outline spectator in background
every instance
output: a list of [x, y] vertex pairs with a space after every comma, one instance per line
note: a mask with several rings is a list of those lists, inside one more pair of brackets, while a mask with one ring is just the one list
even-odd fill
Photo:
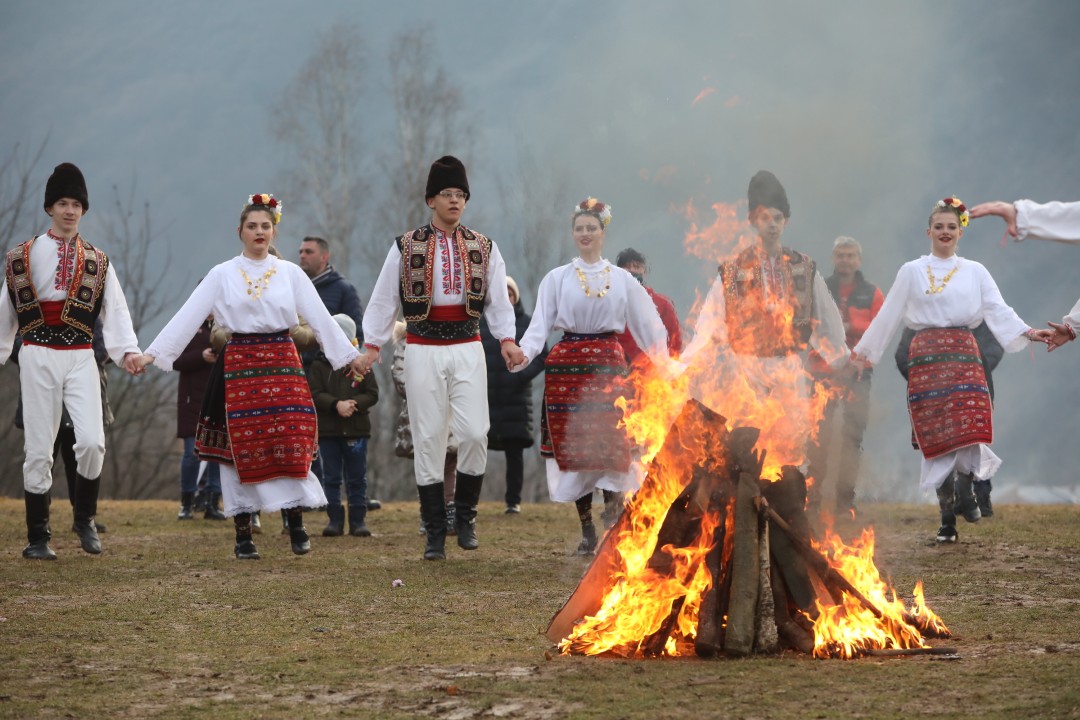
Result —
[[[810, 354], [810, 369], [816, 384], [822, 386], [829, 396], [817, 440], [810, 447], [810, 474], [813, 478], [810, 494], [812, 505], [820, 505], [822, 487], [829, 469], [832, 439], [840, 432], [835, 505], [836, 516], [855, 515], [855, 488], [859, 471], [864, 431], [869, 417], [871, 373], [869, 369], [860, 375], [848, 367], [835, 371], [813, 350]], [[861, 245], [855, 238], [840, 236], [834, 242], [832, 253], [833, 274], [824, 281], [843, 319], [847, 347], [854, 347], [882, 306], [885, 298], [879, 288], [865, 280], [861, 271]]]
[[[299, 266], [311, 280], [330, 315], [345, 314], [352, 319], [357, 329], [358, 342], [363, 343], [362, 323], [363, 319], [362, 305], [356, 288], [337, 271], [330, 262], [331, 256], [329, 242], [322, 237], [308, 236], [303, 239], [299, 251]], [[317, 348], [304, 348], [300, 354], [305, 369], [309, 368], [316, 355]], [[313, 462], [313, 472], [322, 480], [322, 464], [320, 456]], [[366, 498], [368, 511], [381, 508], [381, 503], [377, 500]]]
[[[306, 371], [318, 418], [319, 450], [323, 463], [322, 485], [327, 498], [328, 523], [322, 534], [327, 537], [340, 536], [344, 533], [345, 509], [341, 501], [341, 486], [343, 479], [347, 493], [349, 535], [368, 538], [372, 534], [366, 525], [367, 447], [371, 432], [369, 409], [378, 402], [378, 386], [374, 373], [368, 373], [362, 377], [335, 371], [321, 350]], [[357, 345], [356, 326], [349, 314], [340, 313], [332, 316], [352, 344]]]
[[[177, 397], [177, 437], [183, 440], [183, 453], [180, 466], [180, 492], [181, 504], [177, 520], [188, 520], [194, 517], [193, 505], [199, 479], [201, 462], [195, 453], [196, 430], [205, 392], [213, 367], [219, 356], [211, 346], [211, 324], [212, 318], [208, 317], [173, 364], [179, 372], [179, 379]], [[204, 515], [204, 519], [225, 520], [225, 516], [219, 506], [221, 499], [220, 470], [217, 463], [207, 463], [207, 493]]]
[[[500, 341], [492, 335], [485, 320], [481, 319], [480, 333], [487, 361], [488, 397], [490, 424], [488, 435], [488, 450], [504, 451], [506, 457], [505, 514], [519, 514], [524, 477], [524, 449], [534, 445], [534, 437], [531, 381], [544, 370], [547, 347], [522, 372], [513, 373], [508, 370], [501, 354]], [[531, 321], [521, 302], [517, 283], [508, 275], [506, 279], [509, 299], [514, 309], [516, 321], [516, 340], [520, 342]]]
[[[616, 266], [625, 269], [643, 286], [655, 305], [667, 332], [667, 345], [671, 357], [677, 357], [683, 347], [680, 322], [673, 302], [667, 297], [646, 284], [647, 262], [643, 254], [632, 248], [626, 248], [616, 256]], [[646, 356], [634, 340], [628, 329], [618, 334], [618, 338], [624, 349], [631, 367]]]

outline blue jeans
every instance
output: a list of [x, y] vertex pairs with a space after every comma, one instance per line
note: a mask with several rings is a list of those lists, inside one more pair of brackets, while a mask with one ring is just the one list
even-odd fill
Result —
[[329, 506], [341, 505], [341, 484], [344, 477], [348, 506], [366, 508], [367, 473], [367, 448], [368, 438], [353, 438], [336, 437], [319, 439], [319, 447], [323, 468], [322, 484]]
[[[195, 442], [195, 437], [184, 437], [184, 450], [180, 467], [180, 488], [182, 493], [196, 493], [198, 484], [200, 460], [194, 452]], [[211, 461], [207, 463], [207, 492], [221, 494], [219, 467], [218, 463]]]

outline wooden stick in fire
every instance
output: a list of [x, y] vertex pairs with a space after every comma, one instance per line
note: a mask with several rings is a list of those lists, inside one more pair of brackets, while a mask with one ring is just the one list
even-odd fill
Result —
[[878, 608], [844, 577], [830, 565], [826, 557], [817, 551], [808, 543], [797, 534], [785, 520], [769, 506], [765, 498], [759, 496], [756, 500], [759, 510], [767, 514], [771, 522], [775, 523], [789, 538], [824, 581], [836, 583], [843, 590], [856, 599], [877, 618], [881, 619], [885, 615]]

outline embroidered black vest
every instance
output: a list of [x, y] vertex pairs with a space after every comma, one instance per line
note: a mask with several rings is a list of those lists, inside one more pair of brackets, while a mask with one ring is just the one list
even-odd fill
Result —
[[813, 329], [813, 281], [816, 268], [811, 258], [789, 248], [782, 248], [781, 274], [783, 281], [783, 295], [771, 287], [769, 297], [765, 296], [762, 262], [763, 256], [757, 246], [744, 251], [732, 262], [720, 264], [719, 270], [724, 290], [729, 344], [736, 353], [763, 357], [789, 355], [805, 349]]
[[30, 263], [31, 248], [37, 237], [21, 244], [6, 254], [6, 277], [10, 301], [15, 309], [19, 325], [19, 332], [25, 341], [52, 346], [70, 346], [91, 344], [94, 336], [94, 326], [100, 312], [109, 263], [108, 257], [77, 235], [75, 269], [61, 315], [62, 325], [56, 326], [46, 325], [44, 315], [32, 279]]
[[488, 289], [486, 279], [492, 244], [490, 238], [460, 225], [453, 235], [454, 247], [464, 269], [465, 311], [469, 319], [458, 321], [437, 321], [428, 319], [432, 302], [434, 267], [437, 242], [435, 229], [429, 224], [398, 237], [396, 241], [402, 257], [399, 287], [401, 303], [408, 333], [422, 337], [443, 340], [465, 339], [479, 335], [479, 323]]

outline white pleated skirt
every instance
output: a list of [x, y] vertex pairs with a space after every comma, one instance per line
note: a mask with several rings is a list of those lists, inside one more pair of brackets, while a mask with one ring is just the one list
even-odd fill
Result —
[[293, 478], [276, 478], [257, 483], [242, 484], [233, 465], [220, 464], [220, 476], [224, 513], [228, 516], [259, 511], [270, 513], [280, 510], [300, 507], [309, 508], [319, 508], [328, 505], [320, 480], [309, 470], [307, 479], [300, 480]]

